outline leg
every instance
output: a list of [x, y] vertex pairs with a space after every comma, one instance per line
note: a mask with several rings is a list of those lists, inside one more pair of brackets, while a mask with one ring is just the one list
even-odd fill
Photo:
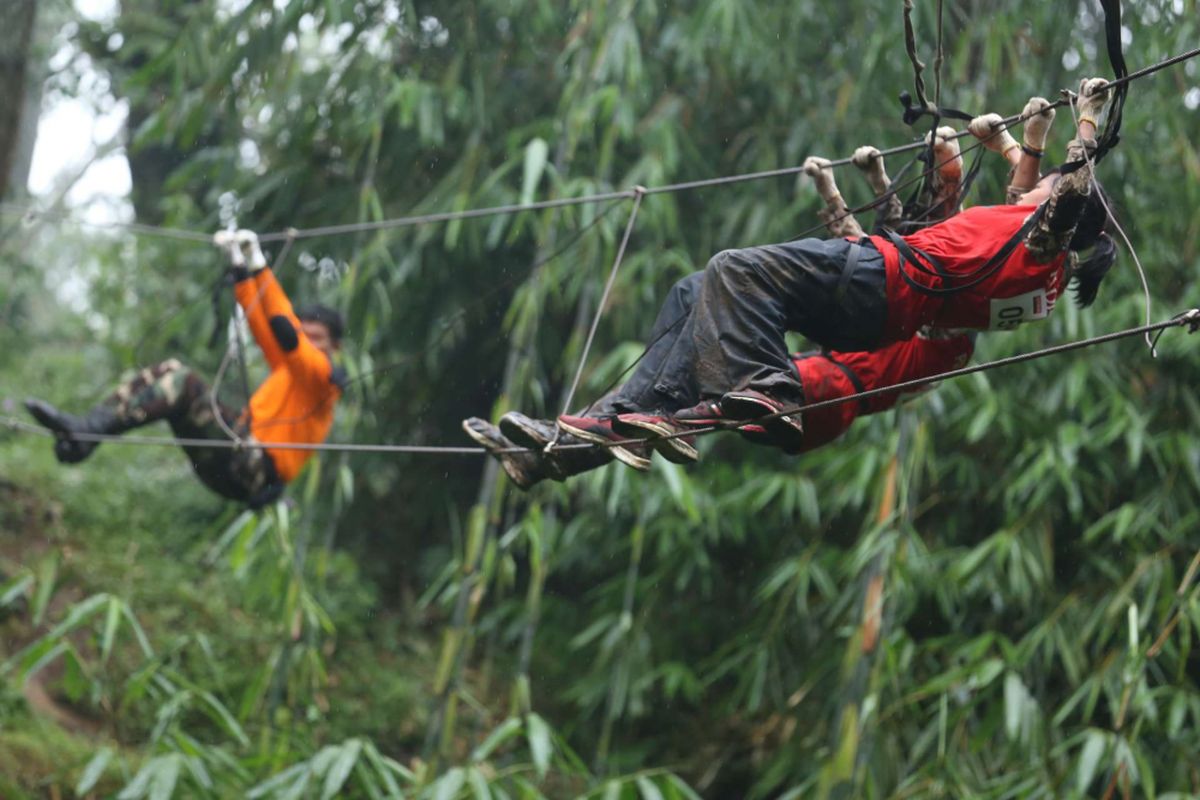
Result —
[[[176, 437], [191, 439], [228, 439], [227, 435], [217, 422], [212, 409], [211, 390], [201, 377], [177, 360], [171, 359], [142, 369], [119, 386], [114, 393], [82, 417], [66, 414], [41, 401], [27, 401], [26, 406], [39, 421], [57, 433], [56, 454], [63, 463], [77, 463], [91, 455], [98, 443], [72, 438], [76, 434], [117, 434], [161, 420], [169, 422]], [[249, 502], [276, 479], [269, 455], [259, 448], [246, 449], [185, 447], [197, 475], [207, 486], [225, 497]], [[231, 409], [218, 403], [218, 411], [230, 427], [247, 424]]]
[[[844, 350], [869, 350], [879, 344], [887, 311], [885, 274], [882, 256], [872, 248], [858, 246], [841, 239], [828, 241], [809, 239], [798, 242], [722, 252], [709, 261], [700, 297], [681, 336], [691, 338], [697, 351], [697, 379], [702, 399], [718, 398], [732, 390], [753, 389], [786, 403], [801, 403], [804, 394], [783, 337], [786, 330], [796, 331], [826, 347]], [[847, 270], [848, 258], [858, 255], [853, 271]]]
[[699, 294], [705, 273], [701, 270], [679, 280], [670, 289], [648, 337], [646, 350], [626, 383], [613, 394], [596, 402], [590, 413], [604, 415], [626, 412], [661, 410], [671, 411], [696, 403], [696, 389], [694, 380], [690, 380], [686, 371], [673, 369], [668, 381], [666, 370], [668, 365], [686, 361], [688, 345], [680, 336]]
[[[283, 488], [269, 454], [262, 447], [224, 448], [182, 445], [196, 475], [206, 487], [224, 497], [249, 504], [256, 508], [273, 501]], [[166, 417], [177, 439], [229, 440], [229, 435], [218, 421], [216, 414], [238, 437], [254, 442], [249, 435], [249, 418], [221, 402], [213, 403], [209, 386], [198, 374], [185, 368], [173, 377], [179, 386], [174, 411]]]
[[25, 406], [39, 422], [57, 434], [56, 454], [63, 463], [76, 463], [88, 458], [99, 442], [78, 438], [78, 434], [117, 434], [179, 413], [189, 403], [185, 394], [189, 386], [186, 379], [190, 372], [178, 360], [172, 359], [140, 370], [117, 387], [111, 395], [82, 416], [67, 414], [40, 400], [27, 400]]

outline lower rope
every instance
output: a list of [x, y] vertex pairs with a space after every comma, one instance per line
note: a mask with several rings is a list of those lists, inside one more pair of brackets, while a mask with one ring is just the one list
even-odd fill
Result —
[[[942, 381], [1060, 354], [1139, 335], [1160, 332], [1173, 327], [1188, 327], [1191, 334], [1200, 330], [1200, 309], [1194, 308], [1163, 321], [1139, 326], [932, 375], [829, 399], [795, 406], [752, 420], [702, 428], [691, 431], [642, 439], [628, 439], [598, 444], [588, 443], [557, 445], [555, 450], [606, 448], [703, 435], [724, 430], [734, 430], [748, 424], [759, 424], [780, 417], [855, 402], [884, 394], [918, 388]], [[197, 447], [235, 448], [239, 447], [336, 452], [351, 452], [479, 455], [489, 453], [484, 448], [441, 446], [337, 443], [267, 443], [255, 441], [234, 442], [223, 440], [96, 434], [73, 434], [75, 440], [92, 442], [115, 442], [133, 445], [163, 445]], [[13, 430], [47, 436], [55, 436], [54, 432], [9, 416], [0, 416], [0, 424]], [[497, 453], [528, 453], [541, 451], [522, 447], [514, 447], [493, 451]]]

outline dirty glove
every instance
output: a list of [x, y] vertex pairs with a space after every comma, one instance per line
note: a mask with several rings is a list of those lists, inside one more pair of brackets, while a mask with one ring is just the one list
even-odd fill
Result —
[[[956, 136], [957, 132], [953, 127], [943, 126], [937, 129], [933, 145], [934, 165], [943, 173], [961, 173], [961, 159], [960, 148]], [[930, 134], [926, 133], [925, 143], [928, 147], [930, 140]]]
[[817, 190], [825, 205], [817, 214], [833, 237], [859, 236], [863, 234], [862, 228], [847, 207], [837, 187], [829, 159], [812, 156], [805, 160], [803, 167], [804, 172], [813, 178]]
[[883, 158], [878, 148], [868, 145], [857, 148], [851, 158], [851, 163], [857, 168], [862, 170], [875, 195], [879, 196], [887, 192], [890, 187], [890, 180], [887, 175]]
[[830, 159], [810, 155], [805, 161], [802, 167], [804, 172], [811, 177], [822, 200], [829, 205], [842, 205], [843, 201], [833, 176]]
[[1015, 139], [1004, 127], [1004, 119], [997, 114], [992, 113], [973, 118], [967, 127], [970, 133], [982, 142], [987, 149], [1005, 155], [1012, 149], [1020, 146]]
[[1081, 81], [1079, 92], [1075, 100], [1076, 105], [1078, 122], [1088, 122], [1097, 127], [1097, 119], [1109, 98], [1108, 81], [1103, 78], [1089, 78]]
[[[1040, 155], [1044, 150], [1047, 137], [1055, 116], [1055, 110], [1046, 99], [1039, 97], [1032, 97], [1023, 109], [1022, 116], [1026, 118], [1023, 127], [1023, 141], [1026, 153]], [[1029, 153], [1030, 149], [1035, 153]]]

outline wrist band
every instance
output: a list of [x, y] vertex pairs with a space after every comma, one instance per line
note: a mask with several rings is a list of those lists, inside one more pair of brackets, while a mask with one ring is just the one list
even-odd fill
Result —
[[1036, 148], [1022, 142], [1021, 147], [1023, 153], [1031, 157], [1038, 159], [1042, 158], [1044, 154], [1044, 150]]
[[1022, 147], [1020, 143], [1014, 141], [1005, 147], [1000, 153], [1006, 158], [1008, 153], [1015, 148]]
[[1077, 125], [1081, 125], [1086, 122], [1091, 124], [1093, 127], [1098, 129], [1098, 125], [1096, 119], [1088, 115], [1082, 113], [1078, 116]]

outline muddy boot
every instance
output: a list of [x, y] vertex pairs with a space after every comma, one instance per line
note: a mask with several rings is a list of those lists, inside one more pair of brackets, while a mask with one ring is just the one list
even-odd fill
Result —
[[73, 464], [85, 460], [98, 446], [99, 442], [78, 439], [77, 434], [93, 434], [108, 435], [121, 432], [127, 428], [110, 405], [98, 405], [85, 415], [79, 416], [66, 413], [43, 401], [36, 399], [27, 399], [24, 404], [29, 413], [42, 425], [56, 434], [55, 454], [59, 462]]
[[518, 488], [527, 490], [542, 480], [551, 477], [542, 469], [542, 457], [539, 452], [531, 451], [507, 452], [520, 447], [503, 435], [500, 430], [486, 421], [476, 417], [472, 417], [462, 421], [462, 428], [472, 439], [486, 449], [490, 455], [498, 461], [505, 472]]
[[[554, 422], [529, 417], [517, 411], [511, 411], [502, 416], [500, 423], [500, 431], [518, 445], [544, 452], [541, 465], [551, 478], [561, 481], [567, 478], [605, 465], [613, 460], [613, 456], [608, 449], [597, 447], [577, 447], [586, 441], [558, 429]], [[552, 441], [557, 443], [549, 453], [543, 451]]]

